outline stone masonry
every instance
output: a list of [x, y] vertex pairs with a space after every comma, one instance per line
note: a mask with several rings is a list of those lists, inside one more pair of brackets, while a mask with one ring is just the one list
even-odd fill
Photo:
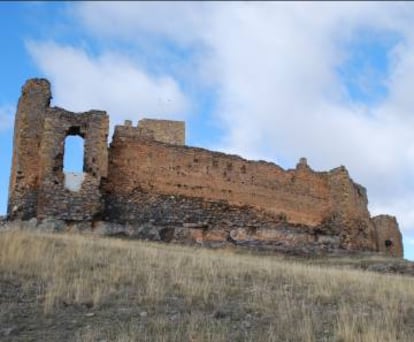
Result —
[[[105, 112], [95, 110], [84, 113], [72, 113], [60, 108], [49, 106], [51, 94], [49, 81], [42, 79], [28, 80], [23, 88], [16, 115], [12, 172], [10, 181], [8, 215], [10, 220], [35, 218], [39, 221], [53, 219], [68, 222], [89, 222], [92, 228], [103, 224], [126, 227], [123, 232], [131, 236], [173, 242], [221, 245], [232, 244], [268, 248], [289, 252], [294, 250], [311, 253], [338, 251], [378, 251], [396, 256], [403, 256], [401, 235], [395, 218], [384, 215], [372, 218], [367, 208], [368, 201], [365, 189], [352, 181], [344, 166], [325, 172], [315, 172], [309, 167], [305, 158], [301, 159], [295, 169], [285, 170], [273, 163], [247, 160], [237, 156], [185, 146], [185, 127], [183, 122], [147, 119], [141, 120], [135, 128], [130, 120], [116, 127], [111, 145], [107, 146], [109, 119]], [[79, 135], [85, 140], [84, 169], [85, 176], [79, 191], [72, 191], [64, 187], [63, 160], [64, 142], [67, 135]]]
[[[57, 107], [49, 107], [51, 96], [49, 81], [43, 79], [28, 80], [23, 88], [16, 115], [15, 126], [13, 158], [9, 192], [8, 214], [10, 219], [28, 219], [35, 217], [41, 219], [49, 217], [67, 220], [90, 220], [99, 216], [103, 208], [103, 200], [100, 190], [101, 178], [107, 176], [107, 138], [109, 123], [109, 119], [105, 112], [97, 111], [76, 114]], [[64, 188], [63, 159], [65, 138], [70, 135], [78, 135], [85, 139], [84, 171], [85, 179], [79, 192], [72, 192]]]
[[8, 214], [10, 218], [17, 218], [28, 219], [36, 215], [37, 204], [39, 185], [39, 173], [40, 167], [39, 154], [41, 141], [43, 132], [44, 120], [51, 98], [50, 84], [47, 80], [37, 79], [28, 81], [22, 89], [22, 95], [18, 103], [15, 120], [13, 145], [14, 147], [9, 189]]

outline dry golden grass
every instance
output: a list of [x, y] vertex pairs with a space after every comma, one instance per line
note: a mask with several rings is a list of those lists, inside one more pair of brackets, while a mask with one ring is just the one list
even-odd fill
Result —
[[[38, 296], [45, 316], [64, 311], [69, 305], [87, 305], [96, 316], [86, 325], [73, 332], [73, 340], [83, 341], [330, 341], [412, 341], [414, 334], [414, 278], [368, 272], [288, 261], [274, 256], [260, 256], [171, 245], [73, 235], [12, 231], [0, 233], [0, 279], [18, 279], [29, 287], [36, 283]], [[127, 320], [116, 316], [123, 310], [131, 313]], [[113, 320], [99, 320], [109, 312]]]

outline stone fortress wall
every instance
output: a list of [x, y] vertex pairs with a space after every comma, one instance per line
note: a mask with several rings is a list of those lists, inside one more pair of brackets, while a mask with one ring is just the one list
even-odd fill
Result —
[[[235, 244], [266, 247], [284, 251], [299, 250], [311, 253], [323, 251], [390, 251], [389, 240], [394, 255], [402, 256], [401, 236], [395, 218], [384, 215], [371, 219], [367, 206], [368, 201], [365, 189], [352, 181], [344, 166], [325, 172], [315, 172], [307, 164], [306, 159], [302, 158], [295, 169], [285, 170], [273, 163], [246, 160], [237, 156], [185, 146], [185, 127], [183, 122], [143, 119], [134, 127], [130, 121], [116, 127], [111, 145], [107, 148], [108, 117], [105, 112], [95, 111], [77, 114], [49, 106], [51, 95], [49, 81], [42, 79], [28, 80], [23, 89], [16, 116], [12, 173], [10, 182], [8, 215], [10, 219], [52, 218], [69, 222], [77, 221], [90, 222], [93, 227], [109, 223], [125, 227], [129, 235], [173, 242], [194, 242], [206, 244]], [[69, 135], [80, 135], [85, 139], [84, 180], [79, 191], [70, 191], [64, 187], [63, 162], [64, 140]]]

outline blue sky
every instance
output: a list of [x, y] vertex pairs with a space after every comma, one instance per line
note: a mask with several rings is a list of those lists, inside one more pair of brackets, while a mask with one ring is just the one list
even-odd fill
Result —
[[[414, 36], [411, 31], [414, 20], [414, 3], [351, 2], [276, 3], [156, 2], [0, 2], [2, 53], [0, 67], [2, 78], [0, 89], [0, 156], [2, 164], [0, 179], [0, 214], [5, 214], [6, 208], [14, 114], [21, 87], [29, 77], [46, 77], [52, 82], [53, 104], [75, 111], [102, 109], [109, 113], [112, 127], [128, 118], [135, 122], [144, 117], [187, 120], [187, 144], [241, 155], [247, 158], [272, 160], [285, 168], [293, 168], [300, 157], [306, 156], [311, 167], [317, 170], [326, 170], [342, 165], [346, 166], [354, 180], [367, 188], [370, 212], [375, 215], [383, 212], [397, 216], [404, 238], [405, 256], [414, 260], [414, 139], [412, 134], [414, 122], [414, 97], [411, 90], [414, 83]], [[75, 168], [81, 154], [79, 140], [66, 155], [68, 168]]]

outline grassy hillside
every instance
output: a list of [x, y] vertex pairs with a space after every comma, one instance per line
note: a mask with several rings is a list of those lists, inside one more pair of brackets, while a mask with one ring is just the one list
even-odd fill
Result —
[[282, 257], [266, 255], [254, 255], [227, 250], [210, 250], [171, 245], [73, 235], [32, 233], [20, 231], [5, 231], [0, 233], [0, 340], [13, 341], [232, 341], [412, 341], [414, 334], [414, 277], [382, 274], [352, 269], [348, 266], [351, 262], [327, 261], [323, 263], [287, 260]]

